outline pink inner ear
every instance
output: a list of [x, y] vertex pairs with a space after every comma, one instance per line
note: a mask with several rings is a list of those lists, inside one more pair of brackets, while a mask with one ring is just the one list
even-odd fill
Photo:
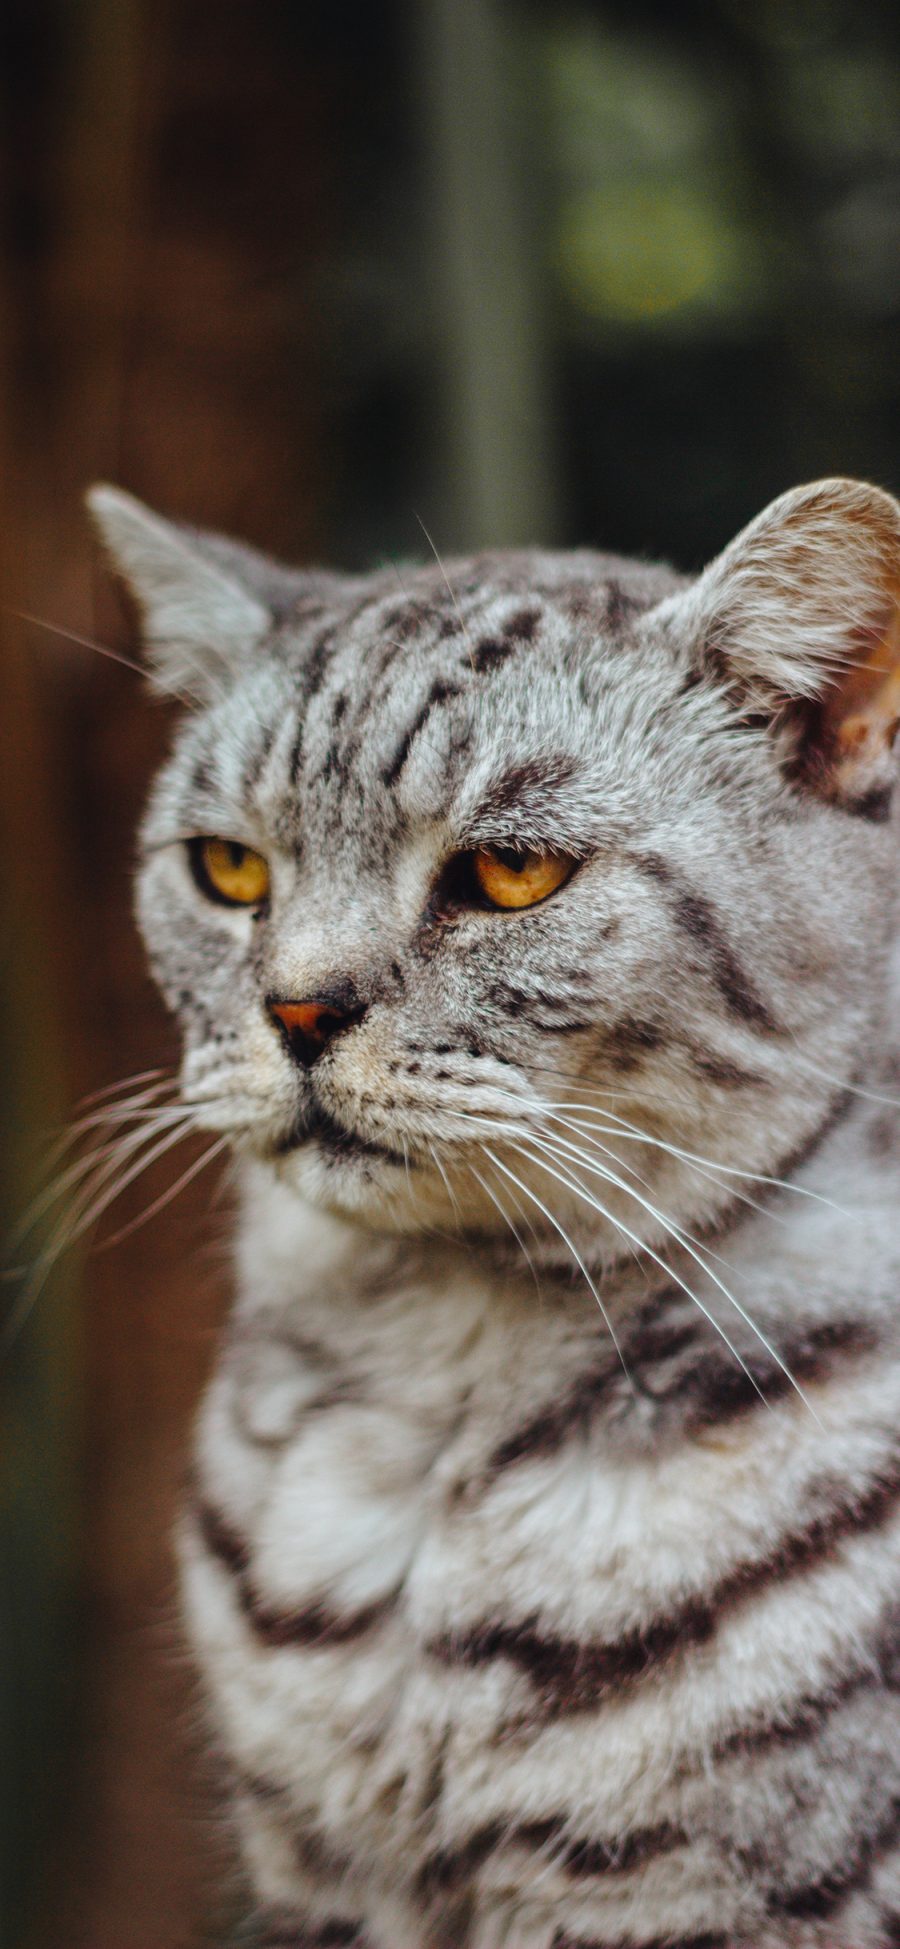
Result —
[[890, 783], [892, 774], [891, 754], [900, 724], [900, 588], [889, 595], [889, 609], [882, 629], [868, 634], [865, 646], [849, 668], [842, 672], [823, 698], [822, 730], [832, 792], [840, 798], [857, 799]]

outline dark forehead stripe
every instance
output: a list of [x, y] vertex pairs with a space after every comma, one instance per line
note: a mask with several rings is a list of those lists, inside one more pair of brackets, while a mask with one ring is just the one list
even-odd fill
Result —
[[[419, 597], [415, 596], [384, 610], [373, 621], [373, 642], [367, 655], [365, 692], [356, 709], [354, 722], [358, 730], [384, 702], [386, 690], [396, 665], [452, 637], [457, 638], [459, 654], [452, 669], [437, 676], [429, 694], [399, 742], [394, 756], [384, 767], [381, 778], [388, 787], [396, 783], [411, 747], [434, 708], [464, 690], [475, 676], [492, 671], [536, 637], [542, 614], [540, 604], [521, 605], [491, 633], [477, 637], [477, 615], [498, 591], [475, 584], [471, 592], [464, 583], [453, 589], [442, 583]], [[477, 595], [477, 601], [460, 608], [459, 595]], [[339, 769], [346, 774], [348, 763], [346, 753]]]
[[481, 817], [501, 816], [530, 799], [536, 802], [569, 784], [578, 775], [580, 768], [579, 761], [567, 753], [556, 753], [541, 757], [535, 757], [509, 767], [488, 790], [480, 804]]
[[611, 577], [606, 586], [606, 621], [608, 628], [614, 631], [621, 630], [641, 611], [642, 605], [640, 601], [626, 591], [619, 580]]
[[[357, 737], [352, 757], [365, 745], [367, 728], [382, 707], [388, 716], [387, 688], [396, 666], [440, 653], [441, 645], [452, 640], [453, 664], [435, 672], [435, 686], [383, 769], [383, 780], [388, 787], [396, 782], [411, 747], [434, 706], [493, 671], [538, 639], [546, 616], [569, 617], [573, 600], [601, 631], [609, 613], [612, 584], [616, 614], [646, 606], [629, 588], [633, 565], [606, 557], [580, 556], [575, 573], [567, 561], [543, 558], [524, 553], [509, 558], [488, 554], [471, 560], [417, 568], [399, 600], [388, 569], [370, 577], [348, 607], [328, 609], [298, 671], [299, 720], [289, 763], [290, 783], [298, 784], [311, 734], [305, 733], [311, 704], [329, 684], [335, 659], [352, 638], [358, 643], [360, 619], [366, 617], [365, 682], [351, 685], [349, 703], [342, 704], [343, 734]], [[336, 742], [338, 714], [333, 712], [330, 735], [317, 723], [316, 744], [324, 737], [325, 756], [319, 761], [324, 776], [346, 778], [351, 768], [351, 753]]]
[[342, 643], [365, 612], [383, 600], [383, 584], [379, 581], [374, 587], [369, 586], [355, 604], [332, 620], [317, 639], [301, 677], [303, 702], [308, 706], [321, 688], [327, 674], [333, 652]]
[[217, 783], [212, 753], [206, 752], [197, 759], [192, 770], [190, 782], [192, 789], [200, 793], [213, 789]]
[[340, 741], [341, 729], [347, 716], [351, 700], [346, 690], [339, 689], [330, 705], [330, 719], [317, 772], [312, 775], [323, 781], [336, 777], [343, 779], [352, 762], [357, 746], [357, 740], [353, 738], [346, 739], [342, 745]]
[[461, 694], [461, 686], [440, 678], [434, 685], [412, 722], [401, 738], [392, 758], [382, 771], [382, 778], [385, 785], [390, 787], [395, 784], [406, 762], [413, 743], [424, 728], [433, 710], [450, 699]]
[[471, 667], [477, 673], [481, 674], [502, 664], [512, 655], [517, 646], [515, 641], [506, 636], [495, 636], [481, 639], [471, 650]]
[[386, 613], [383, 619], [383, 628], [403, 645], [438, 621], [444, 606], [440, 598], [441, 592], [432, 592], [423, 597], [409, 597]]
[[[455, 633], [461, 626], [454, 606], [450, 615], [451, 593], [443, 586], [429, 588], [422, 597], [407, 596], [404, 602], [387, 607], [383, 583], [373, 598], [376, 610], [365, 647], [364, 671], [359, 665], [351, 681], [351, 694], [341, 690], [331, 712], [331, 725], [327, 737], [328, 750], [323, 765], [323, 775], [346, 778], [367, 740], [369, 725], [382, 714], [390, 715], [389, 689], [397, 666], [420, 660], [429, 647], [429, 638]], [[338, 749], [337, 734], [343, 722], [345, 742], [343, 749]], [[357, 620], [366, 611], [364, 603], [347, 623]], [[446, 695], [453, 694], [446, 671], [442, 680], [448, 684]], [[417, 730], [412, 726], [410, 743]], [[293, 780], [299, 776], [299, 762]]]
[[311, 704], [325, 683], [333, 656], [364, 612], [382, 600], [385, 592], [380, 580], [375, 586], [369, 585], [359, 600], [348, 609], [331, 618], [314, 642], [310, 653], [299, 672], [298, 691], [299, 710], [298, 725], [289, 763], [290, 782], [296, 786], [303, 761], [305, 722]]
[[484, 637], [475, 643], [470, 652], [471, 667], [479, 674], [497, 667], [514, 655], [519, 648], [533, 641], [539, 625], [541, 612], [537, 607], [519, 610], [504, 622], [499, 631]]
[[260, 735], [257, 747], [247, 762], [242, 779], [242, 792], [246, 797], [258, 783], [273, 746], [276, 726], [272, 725], [263, 729]]
[[505, 624], [504, 633], [517, 641], [530, 642], [534, 639], [541, 621], [541, 610], [536, 606], [520, 608]]
[[304, 719], [301, 715], [292, 747], [289, 762], [289, 778], [292, 785], [296, 785], [302, 764], [304, 736]]
[[570, 588], [561, 590], [560, 595], [564, 612], [569, 620], [577, 624], [586, 624], [598, 632], [608, 627], [609, 609], [605, 588], [586, 582], [575, 582]]
[[779, 1034], [782, 1030], [771, 1009], [758, 992], [747, 970], [743, 967], [727, 937], [724, 924], [712, 901], [684, 880], [675, 868], [658, 853], [631, 855], [634, 862], [645, 875], [668, 891], [671, 918], [681, 932], [704, 949], [710, 973], [729, 1012], [764, 1033]]

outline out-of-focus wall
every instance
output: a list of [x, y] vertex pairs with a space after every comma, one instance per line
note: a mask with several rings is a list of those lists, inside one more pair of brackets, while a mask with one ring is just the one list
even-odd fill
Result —
[[[165, 711], [145, 699], [138, 676], [77, 639], [133, 656], [126, 620], [96, 566], [80, 504], [89, 480], [113, 477], [186, 518], [228, 526], [303, 557], [324, 547], [322, 514], [329, 477], [316, 311], [307, 287], [330, 222], [332, 119], [352, 112], [353, 76], [336, 71], [327, 45], [305, 45], [285, 9], [141, 4], [33, 5], [26, 0], [4, 17], [5, 115], [2, 438], [2, 848], [4, 856], [4, 1219], [20, 1216], [44, 1150], [79, 1095], [174, 1059], [173, 1040], [144, 968], [130, 916], [130, 864], [138, 809], [169, 732]], [[172, 1619], [169, 1535], [189, 1420], [223, 1303], [225, 1209], [208, 1210], [214, 1182], [198, 1179], [165, 1214], [108, 1253], [69, 1255], [2, 1353], [4, 1817], [0, 1940], [146, 1946], [193, 1940], [207, 1907], [199, 1885], [210, 1854], [203, 1791], [189, 1771], [196, 1711]], [[137, 1217], [197, 1155], [189, 1146], [124, 1195], [106, 1231]], [[55, 1214], [25, 1242], [39, 1253]], [[28, 1295], [22, 1280], [5, 1285], [12, 1304]]]
[[[8, 0], [0, 32], [0, 578], [0, 851], [6, 868], [0, 963], [0, 1219], [8, 1230], [23, 1210], [51, 1134], [83, 1094], [176, 1058], [129, 919], [132, 830], [170, 724], [133, 672], [104, 654], [136, 655], [127, 618], [96, 565], [80, 509], [85, 485], [113, 478], [176, 516], [229, 529], [294, 559], [329, 558], [348, 566], [424, 552], [421, 520], [442, 549], [536, 539], [598, 543], [697, 564], [776, 491], [824, 471], [858, 472], [900, 486], [900, 16], [878, 0], [722, 0], [680, 6], [626, 0], [329, 0]], [[228, 1926], [230, 1871], [216, 1850], [193, 1688], [178, 1645], [168, 1540], [191, 1414], [227, 1296], [227, 1215], [211, 1171], [111, 1251], [72, 1251], [0, 1352], [2, 1949], [63, 1942], [95, 1949], [175, 1949]], [[200, 1154], [186, 1145], [126, 1190], [105, 1232], [136, 1220]], [[28, 1289], [18, 1245], [0, 1295], [14, 1309]]]

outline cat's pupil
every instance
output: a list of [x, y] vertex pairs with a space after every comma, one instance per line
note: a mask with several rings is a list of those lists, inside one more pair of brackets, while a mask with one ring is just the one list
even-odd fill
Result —
[[229, 841], [226, 842], [229, 856], [230, 866], [236, 870], [243, 864], [245, 857], [246, 850], [240, 843]]
[[520, 875], [525, 869], [527, 862], [527, 856], [507, 847], [495, 847], [491, 849], [495, 860], [506, 869]]

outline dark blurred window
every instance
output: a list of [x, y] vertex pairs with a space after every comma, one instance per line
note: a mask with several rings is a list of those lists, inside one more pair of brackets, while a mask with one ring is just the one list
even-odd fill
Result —
[[591, 541], [696, 563], [774, 494], [796, 481], [830, 472], [860, 473], [896, 486], [900, 403], [900, 17], [895, 7], [834, 0], [726, 0], [706, 6], [501, 4], [496, 0], [425, 0], [396, 16], [391, 62], [369, 131], [373, 146], [361, 206], [346, 198], [333, 272], [343, 322], [334, 344], [345, 440], [331, 529], [348, 547], [418, 548], [411, 501], [444, 545], [541, 538]]

